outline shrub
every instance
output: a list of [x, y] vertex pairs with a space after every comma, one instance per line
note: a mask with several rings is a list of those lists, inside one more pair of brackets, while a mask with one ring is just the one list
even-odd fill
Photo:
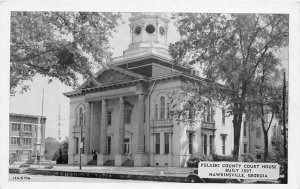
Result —
[[214, 154], [213, 156], [212, 154], [212, 160], [215, 161], [234, 161], [236, 160], [232, 157], [234, 156], [222, 156]]
[[201, 161], [212, 161], [212, 157], [210, 156], [205, 155], [201, 154], [193, 154], [189, 159], [187, 162], [187, 167], [196, 168], [198, 168], [198, 163]]
[[239, 157], [239, 162], [255, 162], [256, 160], [254, 155], [249, 153], [245, 153], [247, 154], [242, 154], [240, 158]]

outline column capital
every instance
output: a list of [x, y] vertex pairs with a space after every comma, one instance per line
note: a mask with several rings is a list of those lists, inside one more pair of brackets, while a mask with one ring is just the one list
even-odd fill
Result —
[[144, 96], [146, 96], [142, 93], [140, 94], [139, 95], [139, 100], [144, 100]]

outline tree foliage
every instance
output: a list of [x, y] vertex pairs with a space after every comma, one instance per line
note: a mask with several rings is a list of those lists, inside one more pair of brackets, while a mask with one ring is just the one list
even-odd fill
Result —
[[15, 93], [16, 87], [21, 86], [22, 90], [27, 90], [28, 88], [23, 81], [30, 80], [38, 73], [44, 76], [50, 77], [49, 82], [54, 78], [58, 79], [63, 83], [69, 86], [78, 86], [79, 75], [85, 78], [92, 76], [93, 69], [104, 65], [106, 57], [110, 55], [108, 42], [118, 23], [120, 17], [120, 13], [96, 12], [12, 12], [11, 15], [10, 63], [10, 90], [11, 94]]
[[55, 153], [53, 157], [53, 160], [56, 160], [56, 163], [59, 164], [67, 164], [68, 162], [68, 149], [69, 141], [68, 137], [64, 137], [66, 138], [61, 142], [59, 143], [59, 147]]
[[[289, 24], [288, 15], [272, 14], [204, 14], [182, 13], [173, 14], [173, 18], [176, 26], [181, 36], [181, 40], [169, 46], [169, 52], [177, 64], [202, 64], [204, 77], [211, 81], [218, 82], [222, 82], [227, 89], [222, 90], [222, 95], [214, 95], [213, 92], [221, 92], [216, 90], [211, 91], [211, 95], [218, 97], [222, 97], [229, 112], [233, 117], [234, 139], [234, 150], [233, 154], [236, 159], [238, 158], [241, 126], [243, 115], [246, 107], [253, 98], [251, 91], [255, 87], [255, 77], [262, 65], [268, 63], [271, 70], [279, 65], [278, 54], [282, 48], [286, 47], [288, 40], [288, 34]], [[210, 91], [209, 87], [206, 91]]]
[[273, 57], [268, 57], [265, 61], [257, 70], [257, 74], [255, 76], [252, 85], [251, 89], [252, 87], [251, 94], [248, 96], [252, 95], [252, 101], [249, 100], [249, 113], [254, 117], [258, 118], [263, 132], [264, 138], [264, 161], [267, 161], [269, 149], [269, 141], [268, 137], [269, 131], [276, 118], [280, 119], [281, 110], [282, 92], [282, 77], [280, 74], [280, 69], [273, 65], [279, 64], [277, 59]]
[[44, 158], [47, 160], [53, 160], [53, 157], [56, 152], [59, 148], [59, 143], [55, 138], [51, 137], [47, 137], [45, 140], [45, 149]]

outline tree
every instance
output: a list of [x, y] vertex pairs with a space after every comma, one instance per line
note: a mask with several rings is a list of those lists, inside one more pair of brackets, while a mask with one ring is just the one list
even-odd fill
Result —
[[[248, 98], [251, 98], [251, 87], [258, 68], [272, 56], [274, 59], [279, 50], [287, 45], [288, 29], [288, 15], [258, 14], [203, 14], [181, 13], [176, 13], [171, 17], [175, 20], [175, 24], [181, 36], [181, 40], [169, 46], [169, 52], [177, 64], [201, 64], [203, 68], [203, 74], [209, 81], [216, 82], [221, 82], [226, 88], [214, 88], [210, 94], [214, 92], [223, 93], [220, 95], [216, 94], [215, 97], [220, 97], [218, 101], [223, 101], [228, 108], [227, 113], [233, 116], [234, 144], [233, 156], [237, 161], [239, 152], [241, 124]], [[207, 91], [211, 90], [211, 86]]]
[[278, 68], [273, 65], [279, 62], [275, 59], [269, 57], [268, 61], [263, 64], [258, 70], [253, 83], [254, 84], [251, 91], [253, 98], [251, 101], [249, 99], [249, 113], [251, 114], [260, 120], [261, 126], [263, 132], [264, 138], [264, 161], [267, 161], [269, 149], [268, 133], [275, 118], [279, 119], [280, 115], [280, 109], [282, 96], [281, 91], [282, 87], [280, 73]]
[[55, 138], [51, 137], [47, 137], [45, 140], [45, 151], [44, 156], [46, 160], [52, 160], [55, 153], [59, 148], [59, 143]]
[[23, 82], [31, 79], [38, 73], [44, 76], [50, 77], [49, 82], [56, 78], [66, 85], [76, 87], [78, 84], [79, 75], [85, 78], [91, 77], [94, 69], [105, 65], [105, 59], [110, 55], [108, 41], [118, 23], [120, 17], [120, 13], [96, 12], [11, 12], [11, 29], [10, 52], [10, 91], [11, 95], [15, 94], [17, 86], [21, 86], [21, 91], [25, 91], [30, 87]]
[[68, 141], [68, 137], [64, 137], [66, 138], [59, 144], [59, 147], [55, 153], [53, 160], [56, 160], [57, 164], [67, 164], [68, 162], [68, 146], [69, 142]]

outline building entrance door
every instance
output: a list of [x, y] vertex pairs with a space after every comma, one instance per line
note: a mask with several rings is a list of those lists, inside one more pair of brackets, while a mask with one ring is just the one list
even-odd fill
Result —
[[125, 147], [124, 152], [126, 154], [130, 154], [131, 153], [130, 138], [125, 138], [124, 141], [124, 149]]

